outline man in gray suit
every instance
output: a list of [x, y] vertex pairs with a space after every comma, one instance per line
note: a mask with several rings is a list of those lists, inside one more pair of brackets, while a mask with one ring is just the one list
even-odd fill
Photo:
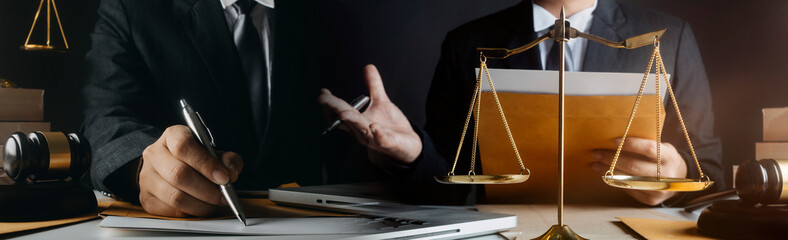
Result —
[[[450, 32], [443, 43], [441, 57], [434, 76], [427, 103], [427, 123], [424, 131], [414, 128], [417, 135], [400, 128], [393, 132], [375, 121], [377, 117], [386, 114], [355, 111], [325, 90], [320, 100], [350, 123], [347, 128], [356, 135], [360, 142], [372, 149], [386, 149], [402, 168], [422, 173], [422, 182], [434, 182], [430, 176], [446, 174], [454, 156], [467, 111], [466, 103], [470, 102], [476, 79], [474, 72], [479, 63], [478, 47], [502, 47], [513, 49], [532, 41], [549, 30], [563, 5], [572, 26], [582, 31], [615, 41], [662, 28], [668, 29], [661, 40], [663, 60], [671, 79], [679, 105], [702, 168], [715, 184], [707, 191], [688, 194], [660, 191], [626, 191], [632, 198], [646, 205], [679, 204], [699, 195], [721, 190], [725, 187], [721, 156], [721, 143], [712, 130], [714, 124], [709, 87], [701, 57], [691, 29], [686, 23], [675, 17], [609, 0], [535, 0], [527, 1], [499, 12], [468, 23]], [[642, 72], [653, 50], [647, 47], [631, 50], [610, 48], [592, 41], [573, 39], [567, 45], [567, 71], [614, 72]], [[662, 145], [662, 177], [698, 178], [693, 159], [683, 137], [683, 133], [673, 108], [666, 108], [667, 112]], [[654, 141], [630, 137], [624, 146], [622, 160], [630, 164], [617, 165], [618, 171], [633, 175], [654, 175], [656, 166]], [[488, 67], [494, 68], [555, 70], [558, 63], [552, 41], [545, 41], [540, 46], [503, 60], [488, 60]], [[596, 161], [589, 167], [603, 174], [611, 164], [613, 152], [609, 150], [598, 150], [592, 154]], [[371, 94], [383, 91], [375, 70], [368, 79]], [[441, 197], [439, 191], [423, 193], [436, 198]], [[418, 141], [423, 142], [423, 148], [409, 147]], [[402, 162], [400, 156], [418, 156]], [[470, 148], [470, 141], [466, 139], [464, 149]], [[421, 170], [423, 165], [430, 165], [429, 171]], [[481, 169], [481, 163], [477, 161], [476, 169]]]

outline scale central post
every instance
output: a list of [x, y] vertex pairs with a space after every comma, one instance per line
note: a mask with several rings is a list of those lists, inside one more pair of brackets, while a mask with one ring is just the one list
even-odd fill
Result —
[[558, 44], [560, 58], [558, 71], [559, 79], [559, 94], [558, 98], [559, 104], [558, 115], [559, 113], [558, 132], [558, 173], [559, 181], [557, 221], [557, 224], [552, 226], [548, 231], [535, 239], [585, 239], [577, 234], [564, 224], [563, 218], [564, 200], [564, 167], [565, 161], [564, 156], [565, 148], [564, 144], [565, 128], [565, 118], [564, 114], [565, 110], [565, 54], [565, 43], [568, 42], [570, 37], [568, 32], [571, 28], [568, 21], [566, 20], [564, 8], [562, 6], [559, 18], [555, 22], [551, 37], [555, 40], [554, 44]]

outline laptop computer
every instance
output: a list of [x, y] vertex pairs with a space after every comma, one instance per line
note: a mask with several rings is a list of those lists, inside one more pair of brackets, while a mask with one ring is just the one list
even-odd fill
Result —
[[[363, 236], [353, 237], [360, 239], [448, 239], [469, 237], [492, 234], [516, 227], [517, 222], [516, 216], [510, 215], [474, 211], [464, 207], [441, 207], [419, 206], [400, 204], [391, 195], [382, 184], [374, 183], [330, 185], [279, 189], [270, 189], [269, 194], [269, 199], [281, 205], [300, 207], [347, 213], [357, 214], [365, 219]], [[351, 226], [357, 228], [360, 226]]]

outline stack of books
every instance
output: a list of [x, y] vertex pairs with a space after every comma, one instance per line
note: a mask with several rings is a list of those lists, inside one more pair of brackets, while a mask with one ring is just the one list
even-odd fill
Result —
[[[44, 122], [44, 90], [36, 89], [10, 88], [0, 88], [0, 150], [3, 147], [9, 136], [15, 132], [22, 132], [27, 133], [35, 131], [50, 131], [50, 122]], [[3, 154], [0, 151], [0, 161], [2, 161]]]
[[765, 159], [788, 159], [788, 108], [763, 108], [763, 142], [756, 142], [756, 160]]

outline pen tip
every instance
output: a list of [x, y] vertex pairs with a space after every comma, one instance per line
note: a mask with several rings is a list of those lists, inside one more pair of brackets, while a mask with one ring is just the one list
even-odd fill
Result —
[[248, 226], [246, 220], [242, 220], [244, 226]]
[[324, 136], [328, 133], [327, 129], [326, 131], [322, 132], [322, 136]]

